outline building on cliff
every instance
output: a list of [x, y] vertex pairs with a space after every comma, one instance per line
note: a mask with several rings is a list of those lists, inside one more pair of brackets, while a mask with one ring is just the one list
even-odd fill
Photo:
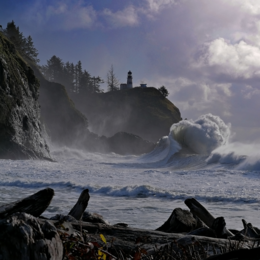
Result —
[[130, 70], [128, 73], [127, 79], [127, 83], [124, 83], [120, 84], [120, 90], [128, 89], [132, 89], [133, 88], [132, 77], [132, 73]]

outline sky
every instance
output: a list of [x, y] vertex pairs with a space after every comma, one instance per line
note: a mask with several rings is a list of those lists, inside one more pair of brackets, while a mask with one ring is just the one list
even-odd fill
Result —
[[[157, 88], [164, 85], [170, 93], [168, 97], [180, 110], [182, 117], [196, 120], [200, 115], [211, 113], [222, 118], [225, 123], [230, 123], [233, 135], [231, 140], [252, 143], [260, 140], [260, 4], [260, 0], [87, 0], [9, 0], [0, 2], [0, 24], [5, 28], [7, 23], [13, 20], [26, 37], [31, 34], [35, 46], [39, 53], [40, 63], [43, 64], [54, 55], [58, 56], [65, 62], [69, 61], [74, 63], [81, 60], [84, 69], [94, 76], [99, 76], [105, 80], [108, 71], [113, 64], [115, 74], [121, 83], [126, 83], [127, 71], [132, 70], [134, 86], [138, 86], [141, 82]], [[107, 90], [105, 83], [102, 89]]]

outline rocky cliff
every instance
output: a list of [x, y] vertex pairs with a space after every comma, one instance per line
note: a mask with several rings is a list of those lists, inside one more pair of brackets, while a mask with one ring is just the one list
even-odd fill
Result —
[[102, 153], [114, 152], [120, 154], [140, 154], [151, 151], [154, 146], [154, 144], [130, 133], [118, 133], [111, 137], [99, 136], [95, 133], [89, 131], [87, 119], [81, 112], [76, 109], [74, 104], [68, 96], [65, 88], [61, 84], [47, 81], [42, 75], [34, 64], [32, 63], [32, 67], [34, 70], [36, 75], [40, 82], [40, 96], [39, 100], [41, 107], [41, 117], [51, 142], [56, 145], [65, 145], [69, 147], [73, 147], [87, 150], [93, 152], [104, 152]]
[[0, 158], [17, 159], [41, 158], [50, 159], [49, 149], [43, 137], [43, 132], [40, 120], [39, 105], [37, 101], [39, 94], [39, 83], [33, 71], [18, 53], [12, 43], [0, 32]]
[[64, 87], [60, 84], [53, 82], [49, 82], [39, 75], [40, 83], [41, 84], [39, 101], [41, 106], [41, 117], [42, 121], [46, 127], [47, 132], [51, 142], [55, 144], [68, 146], [82, 144], [88, 133], [88, 126], [86, 117], [76, 109], [73, 103], [68, 96], [66, 91]]
[[89, 124], [89, 128], [94, 132], [100, 135], [111, 136], [119, 132], [125, 132], [140, 136], [144, 139], [155, 142], [163, 136], [168, 135], [171, 125], [180, 121], [181, 117], [179, 110], [175, 105], [166, 98], [155, 88], [150, 87], [148, 88], [136, 88], [125, 90], [96, 94], [90, 94], [85, 96], [77, 94], [72, 95], [72, 99], [73, 99], [77, 108], [88, 118]]

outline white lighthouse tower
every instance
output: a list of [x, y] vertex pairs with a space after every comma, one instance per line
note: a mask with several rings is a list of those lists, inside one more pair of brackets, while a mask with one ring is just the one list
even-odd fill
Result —
[[127, 88], [133, 88], [132, 79], [132, 72], [130, 71], [128, 72], [127, 83]]
[[124, 83], [120, 84], [120, 90], [129, 89], [133, 88], [132, 77], [132, 72], [130, 71], [129, 70], [127, 78], [127, 82], [126, 84]]

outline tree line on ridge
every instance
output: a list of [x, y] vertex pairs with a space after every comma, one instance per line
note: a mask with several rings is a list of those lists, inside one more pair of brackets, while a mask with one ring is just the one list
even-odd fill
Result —
[[[105, 82], [107, 83], [108, 91], [115, 91], [119, 90], [119, 81], [115, 75], [113, 66], [112, 64], [106, 76], [106, 82], [100, 76], [92, 76], [89, 72], [82, 68], [82, 63], [80, 60], [75, 64], [69, 61], [65, 63], [62, 60], [62, 59], [54, 55], [48, 60], [46, 65], [39, 65], [38, 52], [34, 45], [32, 38], [30, 35], [28, 37], [24, 37], [18, 26], [15, 25], [14, 21], [11, 22], [7, 23], [7, 27], [2, 31], [12, 42], [21, 55], [35, 62], [46, 79], [50, 81], [59, 83], [65, 86], [68, 92], [72, 94], [78, 94], [101, 93], [105, 91], [101, 88], [101, 84]], [[169, 94], [168, 90], [163, 86], [158, 89], [163, 96], [166, 98]]]

